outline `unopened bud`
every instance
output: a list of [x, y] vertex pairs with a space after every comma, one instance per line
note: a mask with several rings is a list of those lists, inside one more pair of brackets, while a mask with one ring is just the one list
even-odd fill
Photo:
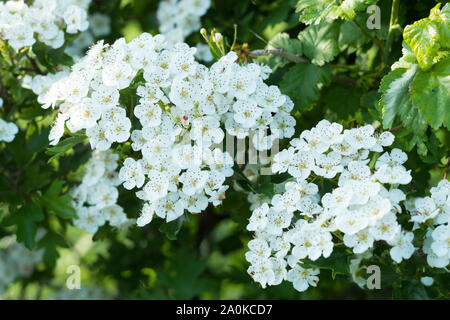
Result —
[[214, 39], [216, 43], [220, 42], [223, 38], [223, 37], [221, 33], [217, 33], [214, 35]]

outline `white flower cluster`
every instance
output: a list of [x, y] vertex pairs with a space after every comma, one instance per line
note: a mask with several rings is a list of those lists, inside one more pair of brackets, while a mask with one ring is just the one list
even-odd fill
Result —
[[18, 128], [17, 125], [11, 122], [8, 122], [0, 118], [0, 141], [10, 142], [14, 140], [15, 136], [18, 132]]
[[450, 219], [450, 181], [446, 180], [441, 180], [438, 185], [430, 190], [431, 196], [423, 198], [416, 198], [413, 210], [411, 210], [411, 221], [415, 222], [415, 228], [418, 228], [420, 224], [427, 224], [427, 229], [426, 238], [424, 242], [423, 250], [427, 255], [427, 262], [431, 267], [440, 268], [444, 268], [449, 265], [450, 259], [450, 229], [449, 225]]
[[[66, 48], [65, 53], [71, 56], [76, 61], [80, 59], [84, 53], [86, 49], [94, 43], [94, 38], [105, 36], [109, 34], [111, 29], [110, 24], [111, 20], [109, 16], [99, 13], [95, 13], [88, 16], [89, 25], [89, 29], [79, 34], [73, 41], [69, 42]], [[33, 77], [29, 75], [24, 75], [22, 82], [22, 87], [32, 90], [38, 97], [38, 102], [45, 105], [51, 101], [52, 94], [51, 89], [54, 83], [70, 75], [70, 68], [63, 66], [58, 66], [58, 71], [44, 75], [37, 75]]]
[[[48, 73], [44, 75], [39, 75], [33, 76], [29, 75], [25, 75], [22, 80], [22, 87], [28, 89], [32, 90], [38, 97], [37, 98], [38, 103], [44, 105], [45, 108], [48, 108], [54, 100], [54, 89], [53, 87], [58, 81], [67, 77], [70, 75], [70, 68], [61, 65], [55, 73]], [[61, 120], [65, 117], [62, 117], [61, 119]]]
[[[38, 100], [46, 107], [59, 105], [59, 113], [50, 134], [51, 144], [56, 144], [64, 133], [65, 126], [73, 132], [85, 129], [93, 150], [108, 150], [114, 142], [124, 143], [131, 137], [133, 151], [142, 152], [142, 159], [126, 158], [120, 172], [120, 178], [126, 189], [143, 188], [136, 193], [139, 198], [148, 201], [138, 222], [142, 226], [150, 221], [154, 213], [170, 221], [182, 215], [185, 209], [197, 213], [205, 209], [209, 202], [219, 205], [228, 186], [223, 186], [225, 178], [232, 175], [233, 158], [212, 145], [222, 143], [225, 135], [223, 127], [229, 135], [245, 138], [251, 131], [264, 132], [270, 128], [272, 135], [262, 134], [253, 136], [264, 139], [262, 144], [257, 141], [257, 148], [270, 148], [274, 139], [293, 136], [295, 121], [288, 113], [293, 107], [292, 101], [275, 86], [268, 86], [264, 82], [270, 69], [254, 64], [240, 65], [236, 63], [237, 55], [232, 52], [223, 57], [209, 69], [195, 61], [194, 56], [196, 49], [182, 43], [168, 47], [164, 37], [160, 35], [155, 36], [145, 33], [128, 43], [122, 38], [109, 47], [101, 42], [91, 48], [87, 55], [72, 67], [72, 72], [63, 71], [46, 79], [35, 77], [31, 83], [31, 88], [39, 95]], [[133, 88], [139, 98], [139, 103], [134, 107], [127, 102], [120, 102], [120, 89]], [[141, 127], [130, 132], [132, 115], [138, 119]], [[127, 117], [126, 107], [133, 108], [133, 114]]]
[[159, 32], [167, 38], [169, 42], [173, 44], [183, 42], [188, 35], [195, 31], [201, 30], [201, 18], [207, 11], [210, 8], [211, 0], [165, 0], [160, 2], [156, 13], [159, 24]]
[[[1, 239], [0, 260], [0, 293], [4, 291], [8, 285], [12, 283], [19, 278], [28, 277], [33, 273], [36, 265], [42, 261], [43, 250], [38, 250], [30, 251], [21, 244], [16, 242], [12, 237], [6, 237]], [[38, 238], [42, 237], [41, 229], [38, 233]]]
[[[362, 253], [370, 249], [376, 240], [383, 240], [392, 245], [391, 256], [396, 262], [409, 258], [415, 249], [411, 244], [413, 233], [402, 231], [395, 214], [401, 211], [399, 203], [405, 199], [405, 194], [395, 186], [409, 183], [412, 177], [402, 164], [407, 160], [407, 155], [398, 149], [383, 153], [370, 168], [371, 153], [382, 153], [384, 148], [393, 144], [394, 136], [388, 131], [376, 136], [371, 125], [343, 131], [342, 125], [322, 120], [314, 128], [302, 132], [299, 138], [293, 139], [289, 148], [275, 155], [272, 168], [275, 173], [288, 172], [293, 178], [285, 184], [285, 193], [274, 195], [270, 204], [266, 203], [254, 210], [248, 224], [247, 229], [255, 232], [255, 238], [249, 242], [249, 251], [245, 256], [251, 264], [248, 270], [254, 280], [262, 285], [276, 285], [285, 280], [293, 282], [295, 288], [300, 291], [306, 290], [308, 286], [316, 284], [318, 271], [302, 268], [302, 260], [308, 258], [313, 261], [322, 256], [326, 259], [332, 253], [334, 245], [333, 235], [342, 239], [344, 245], [353, 249], [353, 253]], [[329, 179], [338, 184], [331, 191], [321, 196], [317, 185], [311, 181], [318, 177]], [[311, 180], [312, 173], [317, 176]]]
[[60, 48], [64, 43], [65, 38], [64, 31], [70, 34], [74, 34], [87, 29], [89, 24], [87, 17], [87, 10], [91, 0], [34, 0], [30, 6], [22, 0], [14, 1], [0, 2], [0, 38], [7, 40], [9, 45], [15, 49], [18, 50], [24, 47], [31, 46], [36, 42], [36, 39], [53, 48]]
[[117, 188], [120, 183], [116, 170], [118, 166], [117, 161], [119, 156], [109, 151], [94, 151], [93, 155], [86, 165], [86, 171], [82, 179], [82, 183], [72, 190], [71, 194], [73, 198], [73, 205], [77, 212], [78, 218], [74, 220], [74, 225], [81, 229], [85, 230], [89, 233], [93, 234], [108, 221], [111, 226], [120, 228], [128, 224], [131, 220], [127, 218], [122, 207], [116, 204], [119, 194]]

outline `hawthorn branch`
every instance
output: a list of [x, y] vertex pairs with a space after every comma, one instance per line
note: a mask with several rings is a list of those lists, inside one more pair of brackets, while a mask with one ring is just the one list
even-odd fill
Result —
[[31, 69], [37, 74], [41, 75], [45, 75], [46, 73], [40, 69], [35, 59], [34, 59], [27, 54], [26, 56], [30, 62], [31, 64]]
[[403, 125], [399, 125], [399, 126], [393, 128], [388, 131], [392, 133], [404, 127]]

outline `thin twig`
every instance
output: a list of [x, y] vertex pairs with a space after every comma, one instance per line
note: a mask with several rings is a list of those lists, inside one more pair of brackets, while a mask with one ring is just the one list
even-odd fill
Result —
[[250, 28], [250, 32], [257, 38], [263, 42], [267, 45], [270, 43], [261, 36], [251, 29]]
[[447, 180], [449, 170], [450, 160], [450, 158], [447, 162], [445, 169], [444, 176], [443, 175], [443, 180]]
[[45, 75], [46, 73], [41, 70], [37, 64], [36, 60], [32, 58], [27, 54], [28, 55], [26, 55], [32, 66], [32, 68], [34, 71], [36, 73], [40, 75]]
[[403, 125], [399, 125], [399, 126], [393, 128], [388, 131], [392, 133], [404, 127]]
[[18, 70], [20, 71], [31, 72], [35, 72], [35, 69], [33, 68], [26, 67], [22, 67]]

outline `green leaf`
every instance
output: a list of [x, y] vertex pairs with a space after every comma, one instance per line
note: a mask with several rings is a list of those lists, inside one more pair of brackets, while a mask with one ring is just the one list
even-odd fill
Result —
[[307, 24], [317, 23], [323, 19], [332, 20], [340, 17], [345, 19], [352, 20], [356, 17], [356, 12], [364, 11], [370, 5], [379, 1], [377, 0], [345, 0], [341, 1], [333, 0], [301, 0], [297, 2], [296, 11], [300, 13], [299, 20], [304, 23]]
[[40, 152], [45, 149], [49, 142], [48, 137], [50, 131], [50, 127], [48, 127], [41, 130], [37, 130], [27, 138], [27, 143], [26, 147], [29, 152], [31, 153]]
[[338, 119], [349, 120], [358, 112], [359, 108], [359, 104], [362, 90], [357, 86], [351, 86], [353, 87], [338, 85], [340, 84], [335, 84], [327, 90], [326, 95], [322, 94], [326, 105], [329, 110], [329, 112], [337, 115]]
[[368, 91], [361, 96], [360, 101], [360, 105], [367, 110], [367, 112], [371, 115], [373, 119], [377, 120], [381, 118], [381, 112], [379, 112], [378, 106], [378, 102], [381, 98], [381, 94], [377, 91]]
[[428, 70], [419, 72], [411, 84], [412, 100], [413, 106], [419, 110], [432, 128], [436, 129], [443, 125], [450, 129], [450, 59], [448, 59], [438, 63]]
[[43, 43], [37, 41], [32, 48], [33, 52], [36, 56], [41, 64], [47, 68], [51, 70], [55, 67], [62, 65], [70, 66], [74, 64], [72, 57], [65, 53], [65, 45], [57, 49], [52, 49]]
[[302, 264], [308, 267], [316, 267], [316, 268], [332, 270], [332, 274], [348, 274], [350, 273], [348, 260], [350, 253], [343, 251], [335, 251], [327, 258], [321, 257], [314, 261], [308, 259]]
[[365, 11], [369, 5], [376, 3], [379, 0], [342, 0], [340, 6], [340, 16], [348, 20], [353, 20], [357, 16], [357, 12], [361, 11]]
[[206, 267], [206, 261], [197, 256], [196, 252], [183, 247], [178, 249], [171, 258], [167, 259], [167, 263], [169, 264], [170, 271], [157, 269], [158, 278], [166, 288], [170, 289], [174, 299], [190, 299], [208, 290], [209, 284], [206, 280], [203, 274]]
[[31, 191], [40, 189], [44, 187], [49, 184], [52, 180], [51, 171], [43, 170], [41, 166], [37, 166], [33, 165], [28, 167], [25, 174], [25, 180], [23, 185], [21, 189], [22, 192], [27, 193]]
[[392, 71], [386, 76], [383, 79], [380, 88], [380, 90], [383, 94], [381, 101], [383, 105], [383, 125], [385, 129], [391, 128], [397, 115], [399, 117], [403, 125], [408, 128], [408, 130], [415, 132], [416, 135], [420, 136], [425, 133], [427, 126], [426, 122], [423, 118], [421, 110], [413, 106], [410, 91], [410, 85], [417, 73], [417, 65], [412, 65], [410, 69], [402, 68], [398, 68]]
[[380, 267], [380, 271], [381, 277], [380, 282], [381, 288], [385, 288], [390, 287], [400, 278], [401, 278], [401, 274], [397, 272], [396, 271], [393, 267], [392, 265], [387, 264], [383, 264], [378, 267]]
[[430, 12], [430, 17], [429, 15], [430, 20], [436, 23], [437, 28], [439, 32], [440, 42], [441, 47], [446, 49], [450, 48], [450, 4], [448, 3], [439, 11], [440, 4], [434, 7]]
[[299, 23], [295, 15], [290, 16], [292, 10], [292, 6], [289, 0], [280, 2], [271, 4], [270, 9], [268, 8], [269, 15], [264, 19], [263, 26], [261, 27], [262, 33], [265, 38], [269, 39], [273, 38], [276, 34], [285, 30]]
[[402, 43], [402, 47], [403, 56], [396, 62], [391, 66], [391, 70], [394, 70], [398, 68], [409, 68], [413, 65], [418, 63], [416, 57], [411, 49], [406, 43], [404, 40]]
[[24, 147], [27, 143], [24, 135], [19, 132], [14, 139], [14, 143], [9, 144], [8, 146], [8, 150], [11, 154], [15, 163], [20, 165], [24, 165], [29, 161], [32, 156], [26, 147]]
[[235, 181], [237, 184], [245, 190], [250, 192], [257, 193], [258, 193], [254, 185], [253, 184], [247, 177], [242, 170], [239, 165], [235, 164], [233, 167], [234, 173], [242, 179], [240, 179]]
[[450, 7], [447, 3], [442, 10], [439, 10], [441, 4], [440, 3], [431, 10], [429, 17], [415, 22], [414, 24], [406, 26], [403, 33], [404, 41], [410, 46], [418, 61], [419, 65], [422, 69], [427, 69], [440, 60], [442, 54], [439, 50], [442, 48], [450, 48]]
[[169, 240], [177, 240], [177, 236], [183, 224], [186, 219], [185, 215], [181, 216], [175, 220], [167, 223], [163, 223], [159, 228], [160, 232], [164, 233]]
[[7, 172], [3, 172], [1, 173], [0, 174], [0, 193], [5, 193], [11, 191], [11, 183], [8, 178], [4, 175]]
[[17, 225], [17, 229], [16, 234], [18, 242], [22, 242], [25, 246], [27, 248], [31, 250], [36, 246], [35, 239], [37, 231], [37, 227], [36, 222], [42, 221], [44, 217], [42, 210], [36, 203], [32, 202], [31, 204], [22, 206], [17, 212], [12, 212], [4, 221], [4, 225], [7, 226]]
[[424, 137], [426, 131], [428, 126], [426, 121], [421, 111], [417, 108], [412, 105], [411, 99], [409, 96], [409, 101], [405, 108], [400, 109], [399, 112], [400, 119], [402, 123], [409, 131], [414, 133], [415, 135], [420, 137]]
[[40, 200], [45, 207], [51, 212], [55, 214], [64, 219], [72, 219], [77, 217], [76, 212], [72, 205], [72, 200], [71, 196], [67, 194], [61, 196], [60, 194], [62, 190], [63, 182], [59, 180], [55, 180], [44, 194]]
[[299, 20], [306, 24], [310, 24], [314, 22], [321, 17], [324, 16], [331, 10], [335, 7], [332, 3], [332, 1], [326, 0], [299, 0], [296, 5], [296, 12], [300, 13]]
[[43, 237], [43, 238], [39, 240], [37, 244], [38, 248], [44, 248], [43, 260], [50, 268], [54, 268], [59, 255], [58, 251], [58, 247], [67, 247], [67, 246], [63, 238], [59, 235], [49, 230]]
[[363, 33], [353, 22], [348, 21], [344, 21], [340, 27], [339, 40], [338, 42], [340, 47], [343, 48], [348, 47], [346, 46], [357, 47], [362, 45], [365, 43], [370, 42], [370, 39], [366, 36]]
[[291, 178], [292, 176], [287, 172], [282, 173], [273, 175], [270, 176], [270, 181], [275, 184], [281, 183]]
[[61, 141], [55, 146], [47, 149], [46, 153], [52, 156], [48, 161], [49, 162], [58, 158], [63, 155], [68, 151], [73, 149], [77, 144], [81, 143], [87, 138], [83, 135], [78, 135], [78, 134], [70, 137]]
[[441, 274], [438, 274], [434, 276], [434, 279], [436, 284], [443, 296], [446, 296], [448, 301], [450, 290], [450, 273], [445, 273]]
[[412, 49], [416, 57], [421, 68], [429, 68], [433, 63], [433, 59], [437, 53], [439, 46], [439, 33], [436, 24], [426, 19], [418, 21], [411, 25], [405, 27], [403, 36], [406, 42]]
[[426, 291], [424, 286], [417, 280], [413, 280], [411, 281], [403, 281], [398, 287], [394, 287], [393, 295], [393, 299], [408, 300], [424, 300], [428, 299], [428, 295]]
[[299, 33], [298, 38], [300, 39], [303, 49], [303, 53], [316, 64], [320, 66], [328, 62], [332, 61], [339, 52], [338, 39], [340, 26], [339, 22], [336, 21], [332, 23], [322, 22], [316, 25], [311, 25]]
[[258, 194], [264, 194], [268, 196], [269, 197], [273, 197], [274, 193], [273, 190], [274, 186], [273, 185], [273, 181], [270, 179], [274, 176], [270, 175], [261, 175], [257, 177], [256, 184], [256, 190]]
[[316, 65], [306, 62], [296, 64], [296, 65], [286, 72], [280, 84], [280, 88], [283, 93], [288, 95], [294, 101], [296, 110], [304, 111], [312, 108], [313, 103], [318, 100], [320, 87], [331, 82], [331, 67], [329, 66], [320, 67]]
[[[297, 39], [290, 38], [287, 33], [279, 33], [273, 37], [269, 42], [266, 49], [275, 49], [282, 48], [284, 51], [300, 56], [302, 55], [302, 49], [300, 41]], [[261, 63], [270, 66], [273, 71], [291, 62], [283, 57], [272, 55], [267, 56], [263, 56], [256, 59]]]
[[109, 224], [104, 224], [106, 225], [101, 226], [94, 235], [93, 237], [93, 241], [95, 242], [109, 239], [113, 238], [115, 234], [115, 232], [114, 232]]
[[298, 39], [294, 39], [289, 37], [289, 34], [285, 33], [279, 33], [273, 38], [269, 41], [269, 47], [276, 48], [281, 48], [290, 53], [298, 55], [302, 55], [302, 47], [300, 42]]

